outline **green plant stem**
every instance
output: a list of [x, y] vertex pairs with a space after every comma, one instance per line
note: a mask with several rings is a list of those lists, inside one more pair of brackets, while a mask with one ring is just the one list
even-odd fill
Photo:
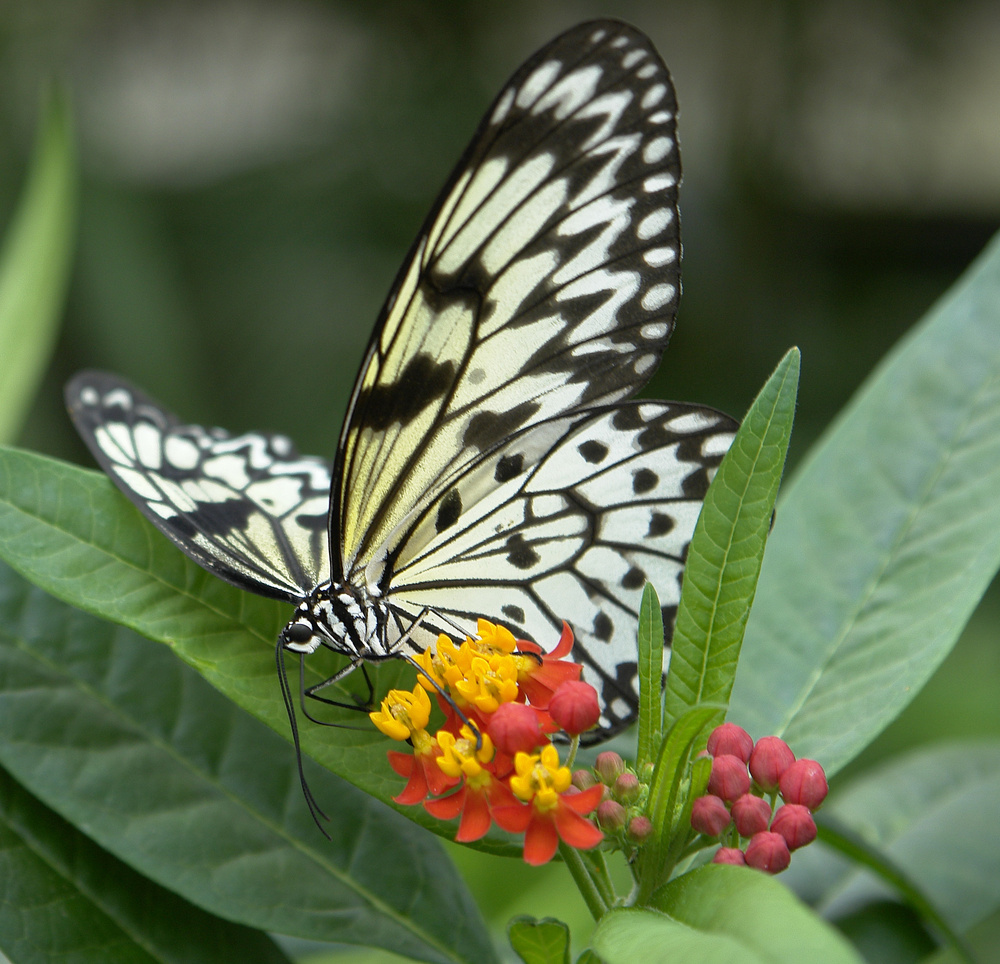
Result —
[[589, 867], [590, 876], [605, 903], [609, 907], [615, 905], [617, 897], [608, 869], [604, 850], [597, 849], [583, 852], [582, 856], [585, 862]]
[[600, 920], [609, 908], [609, 902], [605, 900], [601, 890], [610, 891], [611, 885], [606, 873], [604, 875], [604, 884], [599, 886], [597, 880], [600, 874], [588, 867], [580, 853], [575, 849], [561, 842], [559, 844], [560, 853], [576, 884], [594, 920]]

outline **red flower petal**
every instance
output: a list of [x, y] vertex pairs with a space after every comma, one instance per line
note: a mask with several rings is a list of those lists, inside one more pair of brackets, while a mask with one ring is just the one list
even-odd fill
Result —
[[598, 784], [588, 789], [574, 794], [562, 794], [560, 800], [562, 805], [569, 808], [577, 814], [586, 815], [592, 812], [599, 804], [603, 798], [604, 788], [603, 784]]
[[388, 761], [395, 772], [400, 776], [405, 778], [409, 778], [413, 770], [414, 758], [412, 754], [395, 751], [387, 751]]
[[455, 838], [456, 842], [469, 842], [479, 839], [487, 833], [492, 822], [486, 796], [483, 792], [467, 791], [459, 828]]
[[559, 836], [552, 820], [533, 814], [533, 818], [527, 827], [523, 852], [524, 860], [532, 866], [537, 866], [547, 863], [555, 854], [558, 844]]
[[467, 794], [466, 786], [463, 786], [456, 792], [448, 796], [437, 799], [426, 800], [423, 805], [429, 813], [437, 819], [446, 820], [454, 819], [462, 812]]
[[[577, 849], [590, 849], [598, 845], [603, 839], [603, 834], [595, 825], [566, 806], [558, 806], [554, 812], [554, 821], [557, 832], [564, 842]], [[563, 802], [571, 798], [564, 797]]]
[[519, 804], [495, 807], [492, 813], [494, 821], [505, 831], [516, 834], [525, 832], [528, 827], [534, 812], [531, 805]]

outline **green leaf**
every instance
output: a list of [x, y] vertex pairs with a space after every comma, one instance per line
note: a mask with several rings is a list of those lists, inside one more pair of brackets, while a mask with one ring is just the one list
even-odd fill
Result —
[[680, 876], [657, 893], [657, 910], [625, 909], [611, 911], [599, 922], [591, 943], [606, 964], [677, 964], [680, 960], [687, 964], [801, 964], [804, 960], [831, 964], [860, 964], [860, 959], [844, 939], [797, 900], [780, 882], [748, 868], [710, 865]]
[[[920, 886], [923, 892], [956, 931], [964, 930], [1000, 908], [1000, 844], [996, 832], [996, 808], [988, 802], [1000, 799], [1000, 741], [972, 741], [944, 744], [912, 752], [859, 777], [836, 791], [820, 813], [819, 822], [831, 818], [851, 829]], [[813, 846], [796, 854], [786, 878], [829, 918], [837, 919], [872, 901], [898, 897], [884, 881], [826, 848]]]
[[10, 776], [0, 770], [0, 917], [0, 951], [17, 964], [49, 964], [54, 960], [99, 964], [114, 961], [123, 964], [193, 964], [219, 961], [218, 949], [225, 947], [228, 959], [277, 964], [289, 961], [263, 933], [210, 915], [149, 881], [101, 849], [23, 790]]
[[374, 800], [316, 766], [306, 767], [310, 786], [330, 817], [328, 842], [312, 822], [303, 801], [293, 752], [286, 742], [224, 698], [162, 646], [60, 604], [3, 568], [0, 576], [0, 762], [25, 787], [104, 848], [151, 879], [211, 913], [259, 928], [321, 941], [377, 946], [426, 961], [492, 961], [493, 952], [473, 901], [437, 841]]
[[691, 707], [707, 701], [722, 705], [717, 721], [721, 723], [733, 684], [748, 615], [753, 599], [793, 423], [799, 368], [799, 352], [795, 348], [787, 353], [753, 403], [711, 485], [689, 549], [673, 639], [664, 705], [665, 725]]
[[831, 775], [881, 731], [917, 693], [953, 645], [1000, 563], [1000, 258], [999, 236], [945, 297], [876, 369], [796, 474], [779, 505], [731, 701], [730, 716], [756, 735], [781, 734], [799, 755], [820, 759]]
[[48, 360], [60, 318], [72, 264], [76, 195], [75, 159], [68, 106], [64, 96], [57, 91], [48, 96], [37, 135], [37, 143], [26, 187], [0, 250], [0, 442], [11, 442], [18, 434]]
[[565, 923], [552, 918], [537, 919], [524, 916], [513, 919], [508, 926], [508, 937], [513, 949], [525, 964], [569, 964], [570, 940], [569, 930]]
[[654, 587], [648, 582], [644, 588], [639, 611], [638, 644], [639, 708], [636, 770], [641, 773], [646, 763], [650, 762], [656, 754], [661, 740], [662, 722], [664, 631], [661, 608]]
[[690, 823], [682, 828], [683, 808], [678, 814], [678, 802], [682, 786], [687, 774], [687, 766], [692, 750], [702, 733], [719, 711], [716, 705], [693, 707], [682, 715], [671, 727], [664, 738], [650, 784], [646, 812], [653, 826], [653, 836], [646, 841], [637, 858], [638, 893], [635, 902], [644, 904], [655, 889], [669, 877], [675, 862], [689, 834]]

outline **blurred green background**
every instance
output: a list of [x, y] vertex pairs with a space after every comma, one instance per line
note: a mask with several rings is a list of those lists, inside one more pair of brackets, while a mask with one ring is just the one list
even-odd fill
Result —
[[[331, 456], [357, 365], [385, 293], [435, 194], [499, 86], [524, 58], [557, 33], [583, 19], [615, 15], [648, 32], [674, 74], [682, 113], [684, 292], [676, 335], [648, 395], [706, 402], [740, 416], [784, 350], [796, 343], [803, 352], [802, 389], [790, 464], [795, 463], [876, 362], [965, 268], [1000, 224], [1000, 8], [993, 0], [821, 0], [775, 3], [705, 0], [618, 3], [400, 2], [25, 0], [0, 4], [0, 220], [7, 223], [23, 178], [43, 86], [55, 76], [72, 97], [82, 170], [78, 247], [63, 332], [21, 445], [90, 464], [62, 409], [61, 385], [78, 367], [95, 366], [121, 371], [192, 422], [285, 431], [307, 452]], [[1000, 728], [996, 586], [960, 644], [921, 697], [867, 754], [861, 766], [909, 743]], [[523, 888], [505, 875], [490, 910], [566, 914], [544, 878], [528, 875]]]

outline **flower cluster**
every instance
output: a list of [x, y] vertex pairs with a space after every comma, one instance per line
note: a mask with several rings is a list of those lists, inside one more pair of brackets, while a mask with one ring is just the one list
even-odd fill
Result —
[[[760, 739], [755, 745], [747, 732], [735, 724], [727, 723], [715, 729], [708, 740], [708, 753], [713, 759], [707, 794], [693, 801], [690, 824], [702, 835], [723, 838], [713, 862], [746, 865], [774, 874], [786, 869], [790, 862], [792, 851], [813, 841], [818, 833], [811, 813], [822, 804], [827, 792], [827, 781], [822, 767], [816, 761], [805, 759], [796, 760], [789, 746], [778, 737], [770, 736]], [[778, 794], [785, 803], [772, 812]], [[739, 843], [748, 841], [742, 850]]]
[[[532, 865], [544, 864], [554, 855], [560, 838], [574, 848], [589, 849], [602, 842], [602, 832], [586, 818], [601, 802], [602, 786], [581, 790], [572, 784], [570, 768], [562, 764], [550, 736], [560, 729], [573, 738], [596, 724], [600, 711], [596, 690], [580, 680], [581, 666], [564, 659], [572, 649], [573, 635], [566, 624], [556, 649], [546, 654], [535, 643], [516, 639], [508, 630], [481, 619], [477, 626], [478, 638], [468, 638], [458, 647], [446, 634], [439, 636], [435, 649], [417, 656], [418, 682], [412, 692], [391, 690], [371, 719], [390, 738], [411, 743], [413, 754], [389, 751], [390, 766], [409, 782], [394, 800], [401, 804], [422, 804], [436, 819], [460, 819], [456, 840], [463, 843], [481, 838], [493, 823], [512, 833], [524, 833], [524, 859]], [[433, 734], [428, 730], [432, 710], [431, 693], [446, 718]]]

